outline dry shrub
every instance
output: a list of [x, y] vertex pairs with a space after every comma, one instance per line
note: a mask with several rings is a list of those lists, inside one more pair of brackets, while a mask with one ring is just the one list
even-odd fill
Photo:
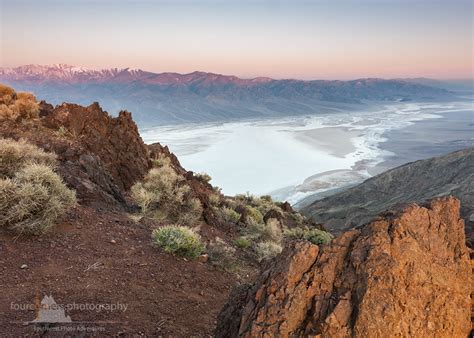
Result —
[[0, 84], [0, 120], [28, 120], [37, 118], [39, 113], [39, 105], [34, 95], [30, 93], [25, 93], [23, 92], [17, 93], [11, 88], [7, 86]]
[[225, 207], [220, 208], [218, 212], [219, 212], [219, 216], [225, 221], [223, 222], [232, 223], [236, 223], [240, 220], [241, 216], [242, 215], [231, 208]]
[[16, 172], [25, 165], [33, 163], [42, 164], [50, 167], [54, 167], [56, 163], [56, 155], [53, 153], [48, 153], [24, 140], [16, 141], [12, 139], [0, 139], [0, 178], [8, 177], [12, 178]]
[[0, 104], [4, 104], [8, 106], [8, 105], [12, 104], [16, 94], [13, 88], [7, 86], [2, 84], [0, 84]]
[[246, 205], [245, 208], [246, 212], [245, 223], [250, 224], [248, 225], [258, 224], [262, 224], [263, 222], [263, 216], [259, 210], [249, 205]]
[[204, 173], [195, 174], [195, 177], [205, 183], [209, 183], [212, 179], [210, 175], [206, 173], [202, 172]]
[[257, 257], [259, 261], [262, 261], [270, 259], [276, 256], [281, 253], [282, 249], [282, 248], [281, 244], [270, 241], [265, 241], [257, 244], [255, 251], [256, 251]]
[[329, 233], [325, 231], [316, 228], [302, 227], [297, 227], [290, 229], [286, 229], [284, 232], [284, 236], [291, 239], [307, 240], [316, 245], [327, 244], [332, 240], [333, 236]]
[[204, 250], [206, 246], [202, 243], [200, 235], [193, 229], [183, 226], [170, 225], [158, 228], [154, 230], [152, 235], [154, 244], [166, 252], [189, 258], [197, 258]]
[[39, 111], [39, 105], [34, 95], [30, 93], [21, 92], [17, 94], [17, 99], [14, 104], [14, 106], [19, 115], [21, 119], [33, 119], [38, 117]]
[[199, 220], [202, 214], [202, 206], [200, 201], [196, 198], [192, 197], [190, 188], [186, 183], [185, 178], [177, 173], [168, 163], [163, 163], [161, 166], [151, 169], [142, 182], [136, 183], [131, 189], [131, 195], [140, 207], [143, 213], [151, 217], [155, 217], [164, 213], [175, 222], [183, 224], [191, 224]]
[[208, 253], [211, 263], [224, 269], [229, 270], [234, 270], [236, 263], [236, 259], [235, 254], [236, 250], [224, 241], [218, 237], [216, 237], [215, 241], [210, 243], [208, 249]]
[[276, 219], [270, 218], [265, 225], [265, 223], [254, 223], [249, 225], [246, 230], [247, 235], [251, 238], [262, 241], [272, 241], [278, 243], [280, 243], [283, 237], [281, 226], [279, 221]]
[[50, 228], [60, 216], [64, 214], [76, 203], [75, 192], [67, 188], [59, 176], [49, 166], [42, 164], [31, 163], [26, 165], [16, 173], [12, 179], [8, 178], [0, 179], [0, 227], [9, 229], [17, 233], [37, 234], [44, 232]]
[[208, 198], [209, 199], [209, 203], [213, 206], [218, 206], [220, 204], [221, 198], [220, 194], [218, 193], [211, 193]]

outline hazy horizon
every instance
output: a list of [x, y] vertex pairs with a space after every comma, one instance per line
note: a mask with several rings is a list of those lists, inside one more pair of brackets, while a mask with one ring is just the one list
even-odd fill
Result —
[[[156, 72], [146, 69], [138, 67], [116, 67], [112, 65], [107, 68], [95, 68], [78, 65], [75, 65], [62, 63], [60, 64], [22, 64], [11, 66], [0, 67], [1, 68], [14, 68], [28, 66], [38, 66], [51, 67], [57, 65], [63, 65], [93, 71], [98, 71], [112, 69], [119, 69], [123, 70], [127, 69], [132, 70], [138, 70], [158, 74], [171, 74], [188, 75], [194, 73], [203, 73], [226, 76], [235, 76], [239, 78], [248, 80], [267, 77], [268, 76], [258, 76], [250, 77], [238, 76], [234, 74], [225, 74], [202, 70], [196, 70], [184, 73], [183, 72], [169, 71]], [[352, 81], [366, 79], [381, 79], [385, 80], [422, 79], [440, 81], [474, 81], [474, 76], [470, 78], [439, 78], [417, 77], [406, 77], [402, 78], [400, 77], [396, 78], [392, 77], [362, 77], [341, 79], [339, 78], [309, 78], [305, 79], [299, 78], [290, 78], [268, 77], [274, 80], [288, 80], [311, 81], [316, 81], [320, 80], [325, 81]]]
[[0, 67], [11, 67], [28, 64], [40, 64], [47, 65], [61, 63], [94, 69], [113, 68], [138, 68], [157, 73], [167, 72], [188, 73], [199, 71], [238, 76], [242, 78], [263, 77], [310, 80], [318, 79], [341, 80], [364, 78], [425, 78], [447, 80], [466, 80], [474, 77], [472, 60], [473, 56], [472, 3], [465, 0], [453, 1], [425, 0], [411, 1], [405, 0], [321, 1], [198, 1], [142, 1], [76, 0], [65, 2], [56, 1], [2, 0], [0, 4], [1, 19]]

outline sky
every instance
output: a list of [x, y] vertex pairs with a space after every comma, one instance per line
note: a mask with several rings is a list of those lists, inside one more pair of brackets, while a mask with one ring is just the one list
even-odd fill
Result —
[[276, 78], [323, 79], [350, 79], [366, 77], [396, 78], [401, 77], [425, 77], [442, 79], [473, 78], [473, 2], [469, 0], [318, 0], [311, 1], [291, 0], [278, 1], [224, 0], [177, 0], [171, 1], [93, 0], [0, 0], [0, 66], [7, 67], [29, 64], [48, 64], [63, 63], [96, 69], [116, 67], [131, 67], [157, 72], [173, 71], [183, 73], [203, 71], [235, 75], [246, 78], [265, 76]]

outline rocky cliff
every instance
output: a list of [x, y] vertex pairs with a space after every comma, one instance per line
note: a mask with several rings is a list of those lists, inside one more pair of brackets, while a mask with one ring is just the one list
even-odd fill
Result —
[[327, 229], [334, 233], [340, 233], [345, 230], [364, 224], [377, 215], [386, 210], [401, 204], [415, 202], [421, 202], [441, 196], [452, 195], [461, 200], [461, 215], [466, 224], [466, 235], [469, 247], [474, 244], [474, 147], [441, 156], [406, 164], [383, 173], [369, 179], [357, 186], [315, 202], [301, 210], [302, 213], [311, 218], [316, 222], [324, 224]]
[[305, 242], [294, 242], [251, 286], [245, 285], [235, 289], [219, 317], [216, 337], [280, 337], [318, 335], [325, 337], [467, 337], [470, 331], [470, 296], [472, 280], [468, 251], [465, 245], [464, 223], [459, 214], [460, 204], [457, 199], [449, 197], [433, 201], [425, 207], [413, 204], [396, 213], [385, 214], [359, 229], [345, 232], [335, 239], [329, 246], [321, 247]]

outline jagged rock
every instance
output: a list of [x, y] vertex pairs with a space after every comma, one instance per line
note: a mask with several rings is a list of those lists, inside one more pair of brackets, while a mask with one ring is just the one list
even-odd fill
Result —
[[342, 234], [325, 247], [319, 247], [308, 242], [293, 242], [285, 250], [259, 278], [252, 287], [242, 286], [233, 292], [219, 317], [216, 332], [217, 337], [278, 337], [318, 335], [325, 337], [390, 337], [394, 336], [417, 337], [466, 337], [470, 331], [470, 313], [471, 271], [467, 248], [465, 244], [464, 223], [459, 214], [460, 204], [453, 196], [432, 201], [426, 208], [413, 204], [395, 214], [387, 214], [358, 229], [351, 230]]
[[[80, 150], [73, 155], [78, 157], [84, 154], [96, 155], [113, 179], [115, 184], [122, 190], [130, 188], [135, 182], [143, 177], [150, 167], [149, 151], [140, 136], [136, 125], [132, 119], [131, 113], [122, 110], [117, 118], [110, 117], [96, 102], [87, 107], [74, 104], [64, 103], [56, 108], [44, 118], [44, 124], [55, 129], [65, 127], [80, 146]], [[66, 160], [71, 160], [70, 156], [65, 152]]]
[[43, 100], [39, 102], [39, 116], [41, 117], [46, 116], [51, 114], [54, 109], [54, 106], [51, 104], [46, 102], [46, 101]]
[[181, 175], [185, 175], [187, 172], [181, 165], [178, 159], [174, 154], [170, 152], [168, 146], [163, 146], [159, 143], [154, 143], [149, 145], [148, 144], [148, 148], [150, 153], [150, 157], [151, 159], [155, 159], [159, 157], [160, 156], [164, 156], [170, 159], [171, 164], [176, 171]]

